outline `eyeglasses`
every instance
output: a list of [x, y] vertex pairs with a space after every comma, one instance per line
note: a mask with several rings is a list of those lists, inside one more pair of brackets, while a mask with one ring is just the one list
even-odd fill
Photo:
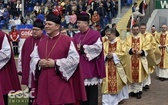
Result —
[[40, 31], [42, 29], [36, 29], [34, 28], [31, 30], [36, 31]]

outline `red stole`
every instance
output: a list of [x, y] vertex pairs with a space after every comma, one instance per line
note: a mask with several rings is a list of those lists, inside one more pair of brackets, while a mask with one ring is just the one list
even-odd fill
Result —
[[[159, 65], [161, 69], [162, 68], [164, 67], [164, 53], [166, 49], [167, 48], [160, 48], [162, 53], [161, 57], [161, 61]], [[161, 46], [165, 45], [166, 41], [166, 36], [168, 35], [165, 35], [161, 34], [160, 38], [160, 42]]]
[[[135, 54], [133, 54], [131, 58], [131, 63], [132, 67], [131, 65], [132, 69], [132, 79], [133, 83], [136, 82], [140, 81], [139, 80], [139, 68], [140, 70], [139, 65], [140, 63], [138, 57], [139, 59], [139, 56]], [[140, 38], [137, 39], [133, 38], [132, 39], [132, 48], [136, 49], [138, 52], [140, 49]]]
[[[117, 92], [117, 76], [116, 67], [114, 61], [111, 60], [113, 59], [108, 59], [107, 63], [108, 61], [108, 89], [109, 93], [116, 94]], [[109, 42], [109, 51], [108, 52], [112, 53], [116, 51], [117, 46], [117, 42], [113, 43], [115, 44], [110, 44]]]

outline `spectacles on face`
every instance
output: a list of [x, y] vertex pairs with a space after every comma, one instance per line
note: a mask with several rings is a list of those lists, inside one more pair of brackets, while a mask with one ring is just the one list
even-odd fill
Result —
[[38, 28], [34, 28], [31, 30], [36, 31], [40, 31], [42, 29]]

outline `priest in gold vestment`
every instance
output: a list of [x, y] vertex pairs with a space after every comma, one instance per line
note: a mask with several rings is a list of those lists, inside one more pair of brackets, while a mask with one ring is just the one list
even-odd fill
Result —
[[102, 37], [102, 41], [103, 43], [107, 41], [108, 39], [106, 35]]
[[151, 33], [155, 39], [156, 43], [159, 43], [158, 36], [159, 38], [159, 34], [156, 30], [156, 28], [154, 24], [151, 28]]
[[115, 30], [113, 29], [107, 29], [105, 32], [108, 39], [107, 41], [103, 43], [104, 47], [105, 60], [106, 70], [106, 76], [107, 77], [103, 78], [102, 87], [101, 92], [102, 90], [102, 105], [118, 105], [123, 99], [127, 99], [129, 97], [128, 94], [128, 89], [126, 83], [127, 85], [127, 79], [126, 74], [122, 65], [120, 61], [120, 60], [125, 58], [126, 55], [124, 50], [122, 47], [122, 42], [119, 37], [116, 37], [115, 34]]
[[163, 81], [167, 79], [168, 79], [168, 36], [167, 25], [163, 24], [161, 28], [162, 28], [161, 33], [160, 31], [158, 39], [159, 41], [159, 48], [162, 54], [161, 59], [161, 61], [159, 65], [158, 66], [158, 71], [156, 68], [156, 74], [159, 78], [162, 82]]
[[145, 40], [151, 43], [149, 43], [150, 45], [150, 49], [151, 47], [150, 51], [148, 51], [147, 59], [148, 61], [148, 76], [143, 82], [143, 90], [145, 90], [145, 91], [149, 89], [149, 85], [151, 84], [151, 79], [150, 74], [154, 72], [154, 66], [155, 66], [159, 63], [161, 56], [161, 51], [160, 53], [158, 46], [158, 42], [157, 44], [155, 37], [157, 36], [154, 36], [150, 33], [146, 31], [146, 25], [145, 23], [141, 23], [140, 28], [140, 34], [145, 37]]
[[128, 76], [128, 81], [130, 82], [129, 89], [130, 96], [135, 97], [138, 99], [141, 99], [142, 92], [142, 88], [143, 84], [142, 83], [148, 76], [148, 65], [147, 56], [149, 49], [150, 51], [150, 46], [149, 41], [146, 41], [144, 36], [142, 36], [139, 32], [139, 26], [137, 25], [133, 25], [132, 28], [132, 34], [127, 37], [125, 41], [126, 42], [127, 56], [127, 61], [124, 67], [125, 67], [127, 78]]

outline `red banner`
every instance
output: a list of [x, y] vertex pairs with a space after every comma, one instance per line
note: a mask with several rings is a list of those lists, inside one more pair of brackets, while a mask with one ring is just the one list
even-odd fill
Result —
[[30, 29], [20, 29], [19, 32], [20, 38], [26, 39], [27, 37], [32, 36], [32, 30]]

